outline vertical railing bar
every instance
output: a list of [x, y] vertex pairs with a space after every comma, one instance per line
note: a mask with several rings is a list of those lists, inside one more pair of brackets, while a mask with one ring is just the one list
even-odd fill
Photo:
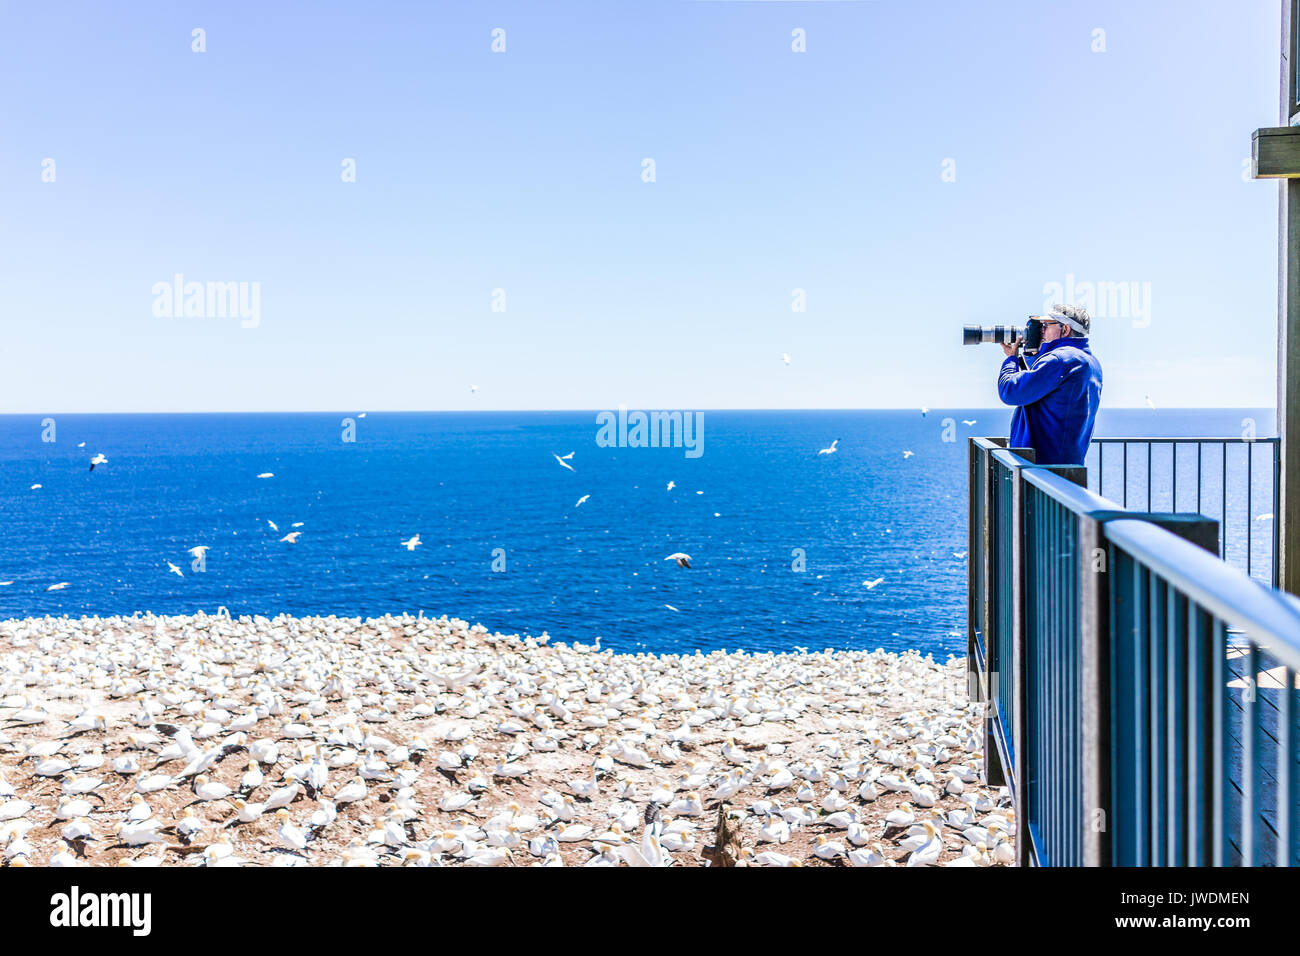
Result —
[[1252, 560], [1252, 535], [1254, 519], [1253, 512], [1253, 476], [1252, 472], [1253, 460], [1253, 445], [1247, 442], [1246, 447], [1247, 471], [1247, 496], [1246, 527], [1247, 534], [1246, 569], [1247, 577], [1251, 576]]
[[1171, 585], [1167, 585], [1166, 619], [1168, 671], [1166, 690], [1168, 701], [1167, 765], [1166, 772], [1168, 825], [1167, 829], [1168, 855], [1167, 863], [1171, 866], [1187, 866], [1184, 803], [1181, 797], [1186, 789], [1184, 754], [1181, 742], [1187, 738], [1186, 715], [1186, 656], [1188, 640], [1185, 612], [1186, 598]]
[[1283, 688], [1280, 695], [1278, 720], [1276, 777], [1277, 781], [1277, 832], [1276, 865], [1283, 867], [1292, 866], [1293, 848], [1296, 839], [1295, 823], [1297, 794], [1295, 788], [1297, 763], [1295, 749], [1294, 720], [1294, 691], [1295, 673], [1291, 667], [1283, 667]]
[[1196, 512], [1201, 513], [1202, 478], [1203, 466], [1203, 443], [1197, 440], [1197, 456], [1196, 489], [1197, 495]]
[[1258, 745], [1258, 713], [1257, 700], [1259, 689], [1256, 680], [1258, 672], [1258, 651], [1254, 640], [1248, 640], [1249, 649], [1246, 658], [1246, 680], [1243, 697], [1243, 722], [1241, 747], [1242, 779], [1242, 826], [1241, 849], [1243, 866], [1251, 867], [1256, 865], [1256, 833], [1257, 767], [1256, 752]]
[[1146, 478], [1147, 482], [1146, 501], [1146, 511], [1154, 511], [1152, 500], [1152, 458], [1153, 442], [1149, 440], [1146, 442], [1147, 452], [1147, 470]]
[[1148, 796], [1151, 806], [1151, 824], [1147, 833], [1151, 844], [1149, 866], [1164, 865], [1165, 786], [1162, 760], [1165, 747], [1164, 709], [1162, 703], [1161, 686], [1165, 678], [1166, 636], [1161, 622], [1163, 606], [1162, 593], [1164, 582], [1157, 573], [1148, 573], [1148, 635], [1149, 663], [1147, 688], [1149, 696], [1150, 744], [1147, 755], [1150, 771]]
[[1208, 646], [1210, 679], [1212, 687], [1211, 703], [1212, 745], [1210, 749], [1212, 757], [1212, 799], [1213, 805], [1212, 866], [1221, 867], [1227, 863], [1228, 819], [1229, 808], [1224, 760], [1228, 736], [1225, 720], [1226, 689], [1225, 672], [1226, 640], [1223, 622], [1214, 617]]
[[1122, 466], [1122, 499], [1121, 503], [1124, 508], [1127, 508], [1128, 489], [1127, 480], [1127, 459], [1128, 443], [1126, 440], [1122, 445], [1123, 451]]
[[1272, 498], [1273, 502], [1272, 539], [1272, 586], [1277, 589], [1279, 580], [1279, 530], [1281, 518], [1280, 513], [1280, 439], [1273, 439], [1272, 446], [1273, 467], [1272, 472]]
[[1206, 865], [1205, 818], [1207, 790], [1205, 783], [1205, 762], [1202, 758], [1205, 752], [1206, 730], [1204, 685], [1206, 636], [1204, 612], [1189, 599], [1186, 610], [1189, 633], [1186, 674], [1187, 728], [1185, 753], [1187, 785], [1186, 826], [1187, 853], [1186, 860], [1188, 865], [1200, 867]]
[[1174, 512], [1178, 511], [1177, 487], [1178, 485], [1178, 464], [1177, 449], [1179, 444], [1176, 440], [1172, 442], [1172, 471], [1173, 475], [1172, 482], [1172, 506], [1170, 510]]
[[1226, 478], [1227, 472], [1227, 442], [1221, 442], [1221, 465], [1222, 469], [1221, 484], [1221, 510], [1220, 547], [1220, 557], [1226, 561], [1228, 556], [1227, 547], [1227, 512], [1226, 508], [1227, 482]]
[[1135, 821], [1135, 866], [1147, 866], [1151, 864], [1148, 834], [1151, 813], [1150, 800], [1149, 767], [1145, 759], [1150, 742], [1149, 705], [1147, 698], [1149, 691], [1148, 660], [1150, 655], [1146, 652], [1150, 639], [1149, 611], [1146, 606], [1148, 591], [1147, 572], [1135, 558], [1133, 562], [1135, 576], [1134, 599], [1143, 603], [1140, 610], [1135, 611], [1135, 623], [1139, 630], [1133, 643], [1135, 701], [1133, 707], [1135, 735], [1133, 758], [1135, 769], [1135, 792], [1137, 796], [1134, 809]]

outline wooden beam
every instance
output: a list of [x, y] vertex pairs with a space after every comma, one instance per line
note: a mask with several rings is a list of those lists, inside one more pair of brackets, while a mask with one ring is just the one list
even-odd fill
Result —
[[1252, 136], [1252, 177], [1256, 179], [1278, 178], [1283, 179], [1300, 177], [1300, 127], [1258, 128]]
[[[1300, 595], [1300, 179], [1286, 178], [1280, 184], [1279, 221], [1279, 305], [1277, 363], [1277, 425], [1280, 438], [1279, 511], [1275, 519], [1278, 523], [1278, 587], [1285, 591]], [[1290, 65], [1296, 61], [1297, 0], [1282, 0], [1281, 83], [1281, 122], [1288, 122], [1296, 104], [1296, 76]]]

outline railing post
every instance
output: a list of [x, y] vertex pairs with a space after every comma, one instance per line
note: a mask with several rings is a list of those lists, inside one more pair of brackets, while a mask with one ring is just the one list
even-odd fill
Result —
[[[1178, 688], [1171, 686], [1170, 671], [1178, 672], [1177, 661], [1187, 659], [1197, 641], [1180, 646], [1171, 641], [1178, 624], [1134, 579], [1121, 590], [1117, 576], [1108, 572], [1108, 595], [1114, 624], [1106, 648], [1116, 674], [1126, 677], [1106, 708], [1109, 727], [1102, 742], [1108, 751], [1101, 763], [1103, 773], [1111, 773], [1109, 803], [1114, 810], [1132, 813], [1132, 823], [1124, 828], [1130, 837], [1121, 839], [1110, 836], [1114, 821], [1108, 816], [1103, 858], [1117, 865], [1168, 866], [1173, 846], [1192, 846], [1199, 842], [1198, 826], [1205, 816], [1194, 778], [1211, 774], [1211, 768], [1193, 732], [1201, 718], [1198, 711], [1215, 703], [1187, 693], [1189, 711], [1182, 715], [1177, 708]], [[1220, 527], [1216, 520], [1193, 514], [1127, 512], [1093, 516], [1105, 522], [1117, 518], [1141, 520], [1160, 527], [1218, 556]], [[1214, 657], [1205, 661], [1193, 661], [1189, 674], [1213, 673]], [[1107, 542], [1107, 566], [1112, 568], [1116, 554]], [[1221, 696], [1224, 687], [1210, 679], [1211, 692]], [[1210, 640], [1205, 650], [1213, 654], [1215, 642]], [[1190, 777], [1187, 788], [1181, 788], [1182, 776]], [[1191, 677], [1177, 681], [1182, 688]]]
[[[1029, 862], [1028, 836], [1023, 825], [1027, 775], [1025, 754], [1027, 727], [1025, 718], [1026, 692], [1024, 676], [1025, 660], [1024, 635], [1025, 608], [1024, 569], [1024, 497], [1021, 470], [1018, 466], [1012, 471], [1011, 517], [1011, 612], [1012, 658], [1009, 669], [1006, 662], [999, 660], [998, 680], [1010, 680], [1015, 704], [1012, 716], [1012, 732], [1014, 760], [1012, 771], [1012, 790], [1017, 819], [1016, 838], [1017, 865], [1024, 866]], [[1011, 448], [1011, 453], [1033, 463], [1036, 453], [1032, 448]]]
[[[1015, 599], [1013, 679], [1015, 683], [1014, 746], [1016, 757], [1014, 772], [1017, 825], [1016, 830], [1017, 865], [1029, 865], [1033, 859], [1032, 835], [1028, 827], [1032, 752], [1029, 745], [1028, 654], [1026, 621], [1036, 612], [1040, 595], [1027, 588], [1026, 539], [1026, 501], [1024, 475], [1025, 470], [1050, 472], [1083, 487], [1087, 488], [1087, 472], [1084, 466], [1062, 465], [1035, 465], [1015, 469], [1013, 493], [1016, 525], [1014, 532]], [[1033, 461], [1032, 453], [1027, 457]]]
[[1102, 522], [1092, 515], [1081, 515], [1079, 540], [1080, 622], [1080, 699], [1082, 762], [1082, 804], [1086, 819], [1077, 822], [1083, 829], [1083, 866], [1109, 866], [1112, 809], [1110, 797], [1110, 639], [1108, 560]]

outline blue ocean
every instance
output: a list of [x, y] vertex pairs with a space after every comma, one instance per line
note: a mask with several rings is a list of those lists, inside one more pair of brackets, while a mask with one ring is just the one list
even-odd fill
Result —
[[[621, 447], [599, 444], [596, 412], [360, 413], [0, 416], [0, 509], [2, 516], [0, 618], [68, 614], [193, 613], [370, 615], [407, 612], [460, 617], [506, 633], [543, 633], [624, 651], [675, 652], [718, 649], [863, 648], [964, 654], [967, 436], [1007, 434], [1010, 410], [700, 411], [699, 457], [680, 447]], [[1254, 414], [1261, 437], [1273, 434], [1271, 411], [1102, 410], [1096, 435], [1240, 435], [1243, 416]], [[677, 551], [690, 555], [690, 569], [664, 558]], [[188, 551], [207, 545], [201, 566]], [[96, 453], [108, 460], [91, 470]]]

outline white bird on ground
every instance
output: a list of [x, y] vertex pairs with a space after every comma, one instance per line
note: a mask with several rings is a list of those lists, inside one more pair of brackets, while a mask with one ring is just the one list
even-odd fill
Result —
[[281, 824], [277, 831], [280, 841], [291, 849], [302, 851], [306, 849], [307, 843], [307, 838], [303, 831], [292, 823], [288, 809], [281, 808], [276, 811], [276, 817], [280, 820]]
[[128, 822], [137, 823], [142, 822], [153, 816], [152, 809], [140, 793], [134, 792], [132, 795], [132, 805], [127, 814], [127, 818]]
[[197, 802], [203, 802], [226, 799], [233, 792], [230, 787], [216, 781], [210, 781], [206, 775], [200, 774], [194, 778], [193, 789]]
[[420, 535], [418, 533], [413, 535], [410, 539], [401, 542], [401, 545], [409, 551], [414, 551], [416, 547], [421, 545]]
[[364, 780], [358, 776], [354, 776], [350, 782], [344, 785], [333, 795], [332, 800], [337, 807], [345, 803], [360, 800], [366, 796], [367, 790]]
[[893, 827], [904, 827], [913, 825], [915, 822], [915, 816], [909, 803], [905, 802], [892, 811], [886, 816], [885, 823], [886, 828]]
[[280, 539], [278, 539], [282, 542], [295, 543], [302, 532], [298, 531], [294, 531], [287, 534]]
[[875, 843], [869, 848], [849, 851], [847, 855], [849, 862], [856, 867], [868, 867], [885, 865], [886, 860], [880, 843]]
[[836, 842], [830, 841], [824, 836], [817, 836], [814, 847], [814, 853], [818, 858], [827, 860], [845, 856], [846, 852], [843, 844]]
[[839, 439], [837, 437], [831, 444], [831, 445], [818, 451], [819, 455], [836, 453]]
[[690, 569], [691, 567], [689, 555], [681, 552], [676, 552], [667, 556], [664, 561], [676, 561], [679, 567]]
[[14, 799], [6, 802], [0, 805], [0, 821], [7, 821], [16, 820], [22, 817], [34, 807], [34, 805], [20, 799]]
[[568, 463], [567, 459], [571, 459], [575, 452], [571, 452], [563, 457], [553, 453], [553, 456], [561, 466], [571, 471], [577, 471]]
[[179, 576], [184, 577], [183, 573], [179, 567], [173, 563], [167, 562], [170, 572], [174, 573]]
[[54, 849], [55, 853], [50, 859], [47, 865], [51, 867], [76, 867], [80, 865], [74, 856], [70, 853], [68, 844], [62, 840], [56, 842]]
[[156, 843], [165, 842], [165, 837], [158, 833], [157, 828], [162, 825], [155, 817], [136, 823], [123, 822], [116, 825], [114, 831], [119, 841], [127, 846], [135, 846]]

